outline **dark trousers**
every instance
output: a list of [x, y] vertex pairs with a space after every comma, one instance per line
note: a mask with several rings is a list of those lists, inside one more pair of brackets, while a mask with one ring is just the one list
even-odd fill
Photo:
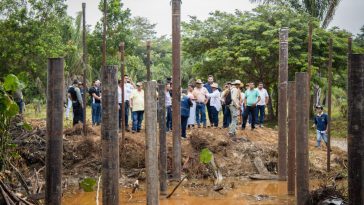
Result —
[[212, 106], [210, 107], [211, 117], [211, 122], [212, 126], [217, 127], [218, 127], [219, 120], [218, 117], [218, 112], [216, 108]]
[[251, 125], [254, 130], [255, 126], [255, 106], [246, 106], [246, 109], [244, 110], [243, 121], [242, 128], [245, 128], [246, 126], [247, 120], [249, 115], [251, 115], [252, 119]]
[[208, 118], [211, 125], [213, 126], [213, 116], [212, 115], [213, 111], [212, 110], [213, 106], [210, 106], [210, 99], [206, 105], [208, 114]]
[[74, 103], [72, 104], [73, 110], [73, 125], [75, 125], [79, 123], [79, 122], [83, 123], [83, 110], [81, 104], [77, 102], [78, 103]]
[[181, 116], [181, 136], [184, 138], [186, 138], [186, 136], [187, 122], [189, 117], [187, 116]]
[[139, 132], [141, 129], [141, 123], [142, 125], [144, 111], [133, 111], [132, 114], [133, 121], [133, 125], [132, 130], [135, 131]]
[[[125, 113], [124, 112], [125, 117], [125, 128], [128, 128], [128, 124], [129, 110], [129, 101], [126, 101], [125, 104], [125, 109], [124, 107]], [[119, 129], [121, 129], [122, 121], [123, 120], [122, 117], [122, 103], [119, 103]]]
[[17, 104], [19, 109], [19, 113], [22, 114], [23, 112], [24, 107], [24, 103], [22, 99], [21, 100], [16, 102], [16, 104]]
[[253, 113], [250, 113], [248, 117], [248, 120], [251, 125], [252, 123], [252, 115], [256, 116], [255, 117], [255, 119], [254, 123], [257, 124], [258, 124], [257, 119], [258, 121], [257, 116], [258, 115], [257, 112], [258, 112], [257, 107], [254, 107], [254, 109]]
[[223, 127], [225, 128], [229, 127], [229, 126], [231, 122], [231, 113], [229, 107], [230, 106], [223, 105], [223, 109], [222, 107], [223, 113]]
[[167, 106], [166, 109], [167, 114], [166, 117], [166, 130], [168, 131], [172, 130], [172, 106]]
[[263, 125], [264, 121], [265, 111], [265, 105], [257, 105], [256, 112], [256, 124], [258, 124]]

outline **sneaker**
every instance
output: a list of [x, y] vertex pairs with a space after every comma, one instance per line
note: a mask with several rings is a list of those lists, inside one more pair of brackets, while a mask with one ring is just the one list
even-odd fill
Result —
[[132, 130], [133, 135], [136, 131], [134, 130]]
[[260, 125], [260, 128], [264, 128], [264, 125]]

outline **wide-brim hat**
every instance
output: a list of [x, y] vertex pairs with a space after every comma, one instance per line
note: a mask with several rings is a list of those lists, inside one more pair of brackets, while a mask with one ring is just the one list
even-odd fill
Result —
[[202, 79], [198, 79], [196, 82], [196, 84], [201, 84], [204, 83], [200, 80]]
[[135, 85], [140, 86], [144, 85], [143, 84], [142, 82], [139, 82]]
[[210, 86], [213, 88], [218, 88], [218, 84], [216, 83], [214, 83]]
[[241, 81], [239, 80], [236, 80], [230, 84], [234, 85], [241, 85]]

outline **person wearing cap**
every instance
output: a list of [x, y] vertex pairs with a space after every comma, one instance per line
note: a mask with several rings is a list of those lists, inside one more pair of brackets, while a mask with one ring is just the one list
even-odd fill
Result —
[[132, 118], [133, 122], [132, 131], [133, 133], [138, 132], [140, 132], [143, 119], [144, 111], [144, 95], [143, 84], [140, 82], [136, 83], [137, 89], [134, 89], [131, 95], [130, 100], [130, 107], [132, 111]]
[[74, 80], [73, 85], [68, 89], [69, 97], [70, 97], [72, 101], [73, 113], [73, 125], [75, 125], [79, 123], [80, 121], [82, 124], [83, 120], [83, 102], [80, 89], [78, 88], [79, 84], [78, 80]]
[[92, 124], [93, 126], [97, 126], [100, 125], [101, 121], [101, 89], [100, 87], [101, 83], [99, 80], [95, 80], [94, 83], [94, 85], [89, 89], [89, 93], [92, 98], [92, 102], [91, 106], [92, 110]]
[[257, 104], [260, 100], [260, 96], [258, 92], [254, 87], [255, 87], [253, 82], [249, 83], [249, 89], [245, 92], [244, 107], [244, 112], [242, 128], [244, 130], [246, 127], [247, 120], [249, 115], [253, 116], [252, 117], [251, 128], [253, 131], [255, 128], [255, 109]]
[[208, 94], [208, 90], [204, 87], [203, 88], [201, 79], [198, 79], [196, 82], [196, 86], [194, 89], [193, 94], [196, 100], [196, 122], [198, 127], [200, 128], [200, 124], [202, 123], [204, 128], [206, 128], [206, 108], [207, 100], [206, 95]]
[[221, 110], [221, 102], [220, 93], [218, 89], [218, 84], [216, 83], [212, 83], [211, 87], [212, 91], [212, 93], [208, 93], [207, 96], [209, 100], [211, 106], [210, 109], [212, 124], [211, 126], [217, 128], [218, 126], [219, 119], [218, 118], [219, 111]]
[[321, 105], [317, 105], [316, 108], [317, 115], [314, 117], [314, 121], [313, 128], [315, 128], [316, 126], [317, 142], [316, 147], [319, 148], [322, 140], [327, 144], [328, 140], [327, 135], [328, 122], [329, 118], [327, 114], [323, 112], [323, 108]]
[[239, 88], [240, 88], [241, 84], [240, 80], [236, 80], [232, 83], [231, 94], [231, 102], [229, 105], [230, 110], [232, 119], [231, 123], [229, 127], [229, 136], [231, 137], [235, 137], [236, 135], [236, 131], [238, 120], [239, 111], [240, 105], [240, 96], [241, 96]]
[[190, 109], [190, 114], [188, 119], [187, 124], [189, 128], [194, 126], [196, 122], [196, 100], [193, 94], [194, 86], [190, 84], [188, 87], [188, 96], [190, 99], [192, 103], [192, 107]]
[[231, 115], [230, 110], [228, 105], [226, 105], [226, 97], [229, 95], [231, 87], [231, 82], [227, 82], [224, 87], [224, 89], [222, 93], [221, 94], [221, 100], [223, 116], [223, 128], [228, 128], [231, 122]]
[[171, 87], [170, 83], [166, 83], [165, 90], [165, 103], [167, 115], [166, 116], [166, 130], [167, 132], [172, 130], [172, 101], [171, 92], [170, 94]]
[[186, 133], [187, 125], [188, 120], [190, 112], [190, 107], [193, 105], [191, 100], [188, 96], [187, 94], [187, 90], [185, 89], [183, 89], [182, 92], [180, 108], [181, 110], [181, 135], [182, 139], [186, 139], [187, 135]]
[[[213, 119], [214, 121], [212, 114], [214, 111], [212, 109], [212, 105], [210, 104], [210, 100], [209, 98], [206, 104], [207, 111], [210, 124], [211, 127], [215, 125], [213, 125]], [[208, 82], [204, 84], [204, 86], [210, 94], [213, 93], [212, 84], [214, 83], [214, 79], [212, 75], [208, 75]]]

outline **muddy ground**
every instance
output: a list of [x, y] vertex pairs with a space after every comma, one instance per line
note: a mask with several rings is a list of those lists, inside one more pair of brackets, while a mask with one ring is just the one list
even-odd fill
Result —
[[[227, 130], [218, 128], [194, 128], [188, 130], [188, 140], [182, 140], [183, 172], [193, 179], [204, 179], [213, 177], [212, 170], [199, 161], [199, 154], [202, 148], [208, 148], [213, 154], [217, 165], [221, 170], [223, 177], [246, 177], [266, 171], [273, 175], [277, 174], [277, 147], [278, 131], [268, 128], [260, 128], [255, 130], [237, 131], [237, 141], [231, 140], [227, 135]], [[89, 137], [82, 137], [82, 126], [64, 130], [63, 169], [63, 186], [65, 190], [69, 190], [73, 187], [77, 187], [79, 182], [86, 177], [96, 178], [100, 176], [101, 170], [101, 156], [100, 127], [88, 127]], [[13, 160], [30, 185], [38, 184], [42, 189], [45, 162], [46, 142], [45, 122], [41, 120], [32, 120], [28, 123], [33, 125], [33, 130], [27, 131], [15, 123], [12, 132], [13, 141], [16, 145], [20, 157]], [[145, 136], [143, 132], [133, 134], [126, 131], [126, 144], [120, 147], [120, 160], [121, 176], [120, 183], [126, 185], [131, 184], [137, 178], [143, 180], [145, 176], [144, 167], [144, 158]], [[335, 147], [332, 148], [332, 173], [326, 174], [326, 148], [318, 149], [314, 147], [315, 141], [313, 135], [310, 140], [310, 175], [312, 179], [340, 175], [347, 172], [347, 153]], [[170, 170], [172, 145], [172, 134], [167, 132], [169, 170]], [[21, 187], [20, 183], [13, 180], [12, 188]], [[263, 168], [258, 165], [263, 164]]]

